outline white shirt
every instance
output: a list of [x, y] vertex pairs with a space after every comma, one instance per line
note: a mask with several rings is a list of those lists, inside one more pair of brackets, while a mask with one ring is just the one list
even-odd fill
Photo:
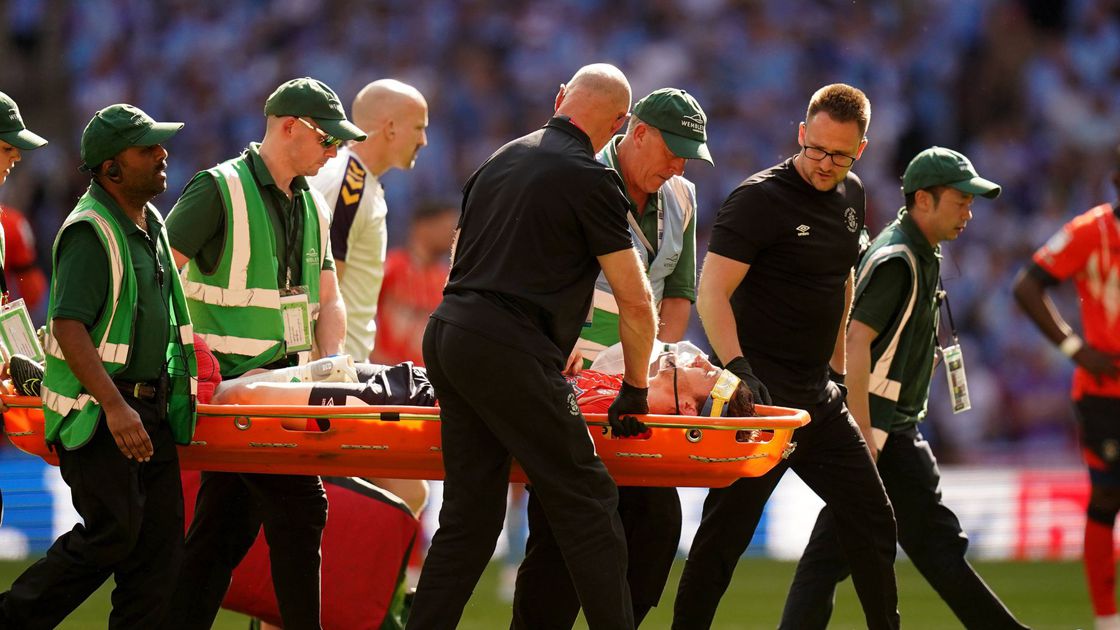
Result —
[[316, 176], [308, 178], [308, 182], [326, 198], [331, 216], [331, 247], [335, 260], [345, 263], [345, 269], [340, 278], [340, 292], [347, 311], [346, 337], [343, 350], [359, 362], [366, 361], [374, 346], [376, 327], [375, 321], [378, 299], [383, 279], [387, 237], [386, 221], [387, 209], [383, 189], [375, 175], [371, 174], [350, 147], [342, 147], [335, 158], [328, 161]]

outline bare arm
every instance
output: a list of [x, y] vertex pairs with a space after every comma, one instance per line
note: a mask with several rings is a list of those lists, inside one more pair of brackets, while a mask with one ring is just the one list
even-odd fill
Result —
[[697, 310], [713, 350], [724, 365], [742, 354], [735, 318], [730, 303], [730, 297], [749, 271], [750, 265], [743, 263], [710, 252], [706, 255], [700, 278], [697, 301]]
[[871, 344], [878, 335], [877, 331], [857, 320], [852, 320], [848, 329], [846, 337], [847, 358], [846, 356], [847, 371], [845, 382], [848, 389], [847, 405], [861, 432], [873, 459], [877, 459], [879, 452], [878, 444], [875, 439], [871, 422], [869, 399], [869, 388], [871, 365]]
[[624, 380], [632, 386], [644, 389], [648, 387], [648, 357], [654, 341], [656, 322], [649, 282], [640, 262], [636, 250], [629, 248], [597, 257], [619, 309], [619, 331], [624, 353], [625, 367]]
[[346, 312], [338, 285], [338, 278], [334, 270], [321, 270], [320, 275], [320, 285], [319, 290], [320, 308], [316, 323], [315, 339], [318, 350], [318, 356], [329, 356], [342, 352], [346, 329]]
[[1018, 304], [1044, 335], [1055, 345], [1059, 344], [1068, 336], [1073, 333], [1071, 326], [1062, 317], [1047, 294], [1044, 286], [1024, 268], [1016, 277], [1013, 284], [1013, 294]]
[[660, 322], [657, 338], [666, 342], [674, 342], [681, 341], [686, 334], [691, 311], [691, 302], [684, 298], [670, 297], [663, 299], [660, 308]]
[[333, 260], [334, 264], [337, 281], [341, 283], [346, 267], [346, 262], [336, 259]]
[[842, 317], [838, 331], [833, 353], [829, 364], [833, 371], [842, 375], [847, 373], [845, 345], [847, 337], [847, 330], [849, 323], [850, 313], [853, 296], [854, 276], [853, 272], [849, 272], [848, 278], [845, 285], [845, 290], [844, 307]]
[[[1074, 334], [1072, 328], [1061, 315], [1046, 292], [1046, 287], [1030, 273], [1029, 267], [1020, 271], [1013, 284], [1013, 293], [1018, 304], [1044, 335], [1055, 345], [1059, 345], [1068, 337]], [[1085, 344], [1070, 357], [1078, 365], [1098, 377], [1113, 377], [1120, 373], [1120, 355], [1102, 352]]]
[[53, 334], [72, 372], [82, 385], [100, 404], [105, 414], [107, 425], [120, 451], [128, 458], [144, 462], [148, 461], [153, 453], [153, 448], [149, 437], [137, 412], [128, 405], [106, 371], [100, 357], [84, 324], [77, 320], [57, 318], [53, 320]]

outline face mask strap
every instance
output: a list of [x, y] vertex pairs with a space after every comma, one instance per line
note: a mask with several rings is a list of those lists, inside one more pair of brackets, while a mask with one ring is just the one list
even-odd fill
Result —
[[727, 404], [740, 384], [740, 379], [730, 371], [723, 369], [701, 411], [700, 416], [715, 417], [724, 417], [728, 408]]

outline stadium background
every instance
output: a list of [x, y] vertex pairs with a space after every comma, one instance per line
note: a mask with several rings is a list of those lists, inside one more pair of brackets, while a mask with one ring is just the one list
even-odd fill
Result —
[[[1116, 196], [1108, 180], [1120, 134], [1120, 2], [1113, 0], [940, 0], [885, 2], [813, 0], [462, 0], [275, 0], [1, 0], [0, 88], [20, 102], [27, 123], [53, 142], [27, 156], [0, 191], [0, 201], [24, 211], [35, 226], [41, 263], [48, 260], [52, 236], [88, 180], [76, 170], [80, 131], [95, 110], [115, 102], [132, 102], [159, 119], [186, 121], [186, 130], [170, 142], [169, 191], [154, 201], [165, 212], [194, 172], [230, 156], [263, 134], [262, 105], [270, 90], [286, 79], [309, 74], [334, 86], [347, 106], [361, 85], [387, 75], [415, 84], [430, 105], [429, 143], [412, 172], [385, 175], [391, 244], [401, 243], [410, 209], [426, 199], [456, 199], [463, 180], [498, 146], [546, 121], [558, 85], [584, 62], [611, 61], [628, 73], [636, 99], [659, 86], [683, 87], [696, 96], [709, 115], [709, 143], [717, 165], [690, 164], [687, 173], [700, 192], [698, 254], [702, 258], [711, 222], [723, 198], [744, 177], [796, 152], [796, 129], [813, 89], [840, 80], [865, 89], [873, 105], [869, 147], [855, 169], [867, 185], [872, 233], [890, 221], [900, 204], [899, 174], [916, 151], [936, 143], [968, 154], [983, 175], [1004, 185], [999, 200], [976, 202], [974, 219], [960, 240], [945, 246], [944, 274], [967, 361], [973, 410], [954, 416], [947, 409], [942, 372], [936, 374], [930, 416], [923, 428], [946, 469], [946, 493], [973, 537], [975, 553], [992, 558], [1075, 558], [1080, 552], [1080, 507], [1085, 495], [1068, 395], [1070, 364], [1038, 334], [1012, 303], [1010, 280], [1032, 251], [1072, 215]], [[0, 483], [9, 501], [0, 554], [40, 550], [52, 537], [50, 515], [58, 507], [37, 464], [0, 447]], [[778, 557], [796, 556], [795, 531], [811, 512], [792, 480], [774, 503], [753, 551]], [[1075, 295], [1059, 293], [1059, 306], [1073, 319]], [[694, 316], [692, 339], [704, 337]], [[23, 530], [18, 518], [34, 514]]]

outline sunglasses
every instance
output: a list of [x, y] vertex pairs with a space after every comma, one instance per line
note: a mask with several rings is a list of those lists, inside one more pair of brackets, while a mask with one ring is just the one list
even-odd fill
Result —
[[330, 135], [320, 128], [312, 124], [300, 117], [296, 117], [303, 125], [317, 134], [320, 138], [319, 142], [324, 149], [337, 148], [342, 144], [343, 140]]

